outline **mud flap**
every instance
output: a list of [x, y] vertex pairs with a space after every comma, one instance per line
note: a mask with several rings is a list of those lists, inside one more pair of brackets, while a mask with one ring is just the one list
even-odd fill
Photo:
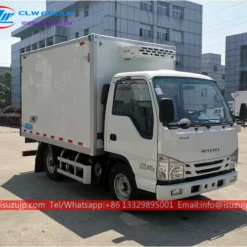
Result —
[[48, 145], [45, 143], [39, 143], [37, 153], [36, 152], [35, 167], [34, 172], [36, 173], [45, 172], [44, 159], [43, 161], [44, 153]]
[[22, 154], [23, 157], [29, 156], [33, 156], [37, 154], [37, 150], [30, 150], [26, 151], [23, 151]]

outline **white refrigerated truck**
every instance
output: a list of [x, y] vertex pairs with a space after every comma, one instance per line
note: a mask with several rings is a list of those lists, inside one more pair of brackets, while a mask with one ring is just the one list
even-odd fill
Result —
[[[176, 199], [188, 197], [211, 191], [231, 185], [236, 182], [238, 174], [235, 169], [238, 157], [238, 142], [237, 133], [239, 129], [233, 122], [227, 104], [223, 98], [219, 89], [210, 77], [202, 75], [175, 71], [175, 47], [92, 34], [91, 35], [23, 54], [21, 58], [22, 102], [22, 118], [21, 135], [25, 137], [39, 142], [35, 165], [35, 172], [46, 172], [50, 179], [58, 180], [66, 176], [86, 184], [98, 181], [111, 191], [114, 198], [122, 200], [137, 199], [141, 190], [155, 194], [157, 199]], [[215, 112], [219, 107], [223, 110], [221, 118]]]
[[241, 106], [243, 104], [247, 104], [247, 91], [237, 91], [233, 93], [231, 93], [233, 100], [234, 101], [229, 101], [228, 104], [229, 104], [232, 111], [233, 115], [237, 121], [239, 118]]

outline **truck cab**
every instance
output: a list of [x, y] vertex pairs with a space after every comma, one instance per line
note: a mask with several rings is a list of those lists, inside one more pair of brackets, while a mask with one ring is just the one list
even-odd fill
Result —
[[[233, 121], [228, 107], [219, 89], [212, 79], [203, 75], [167, 70], [160, 70], [156, 71], [145, 71], [116, 74], [112, 80], [108, 96], [105, 116], [104, 147], [106, 152], [124, 157], [129, 165], [131, 171], [134, 175], [136, 188], [156, 194], [156, 199], [178, 199], [192, 196], [207, 192], [231, 185], [236, 182], [238, 174], [236, 168], [238, 157], [238, 140], [237, 135], [238, 129]], [[131, 199], [132, 187], [128, 177], [120, 172], [115, 177], [114, 187], [116, 196], [120, 199]], [[221, 115], [217, 114], [217, 109], [221, 109]]]

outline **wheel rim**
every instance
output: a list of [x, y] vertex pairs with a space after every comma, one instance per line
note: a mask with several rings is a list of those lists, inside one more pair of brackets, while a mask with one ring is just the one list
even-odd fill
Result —
[[50, 173], [54, 173], [55, 171], [55, 166], [53, 162], [52, 154], [50, 152], [47, 157], [47, 166], [48, 170]]
[[117, 198], [121, 200], [128, 200], [130, 198], [131, 192], [131, 187], [129, 181], [126, 176], [122, 174], [119, 174], [115, 177], [114, 182], [114, 188]]

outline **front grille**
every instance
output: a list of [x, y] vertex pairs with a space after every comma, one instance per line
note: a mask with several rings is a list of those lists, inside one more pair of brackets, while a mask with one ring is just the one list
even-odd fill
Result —
[[216, 167], [214, 168], [208, 169], [197, 171], [196, 172], [197, 174], [201, 174], [211, 172], [217, 171], [222, 167], [218, 166], [220, 167]]
[[193, 165], [197, 168], [202, 167], [209, 166], [222, 163], [224, 161], [222, 160], [218, 160], [216, 161], [203, 163], [199, 164], [197, 164]]

